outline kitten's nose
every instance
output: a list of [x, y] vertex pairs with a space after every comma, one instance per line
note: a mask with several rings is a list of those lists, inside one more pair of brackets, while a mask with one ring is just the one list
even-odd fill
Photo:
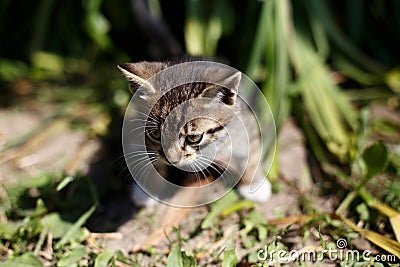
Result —
[[181, 158], [179, 152], [178, 153], [175, 149], [172, 148], [168, 149], [167, 154], [167, 156], [166, 154], [168, 161], [172, 164], [177, 164], [180, 160]]
[[170, 158], [168, 159], [171, 164], [176, 164], [181, 160], [177, 159], [172, 159]]

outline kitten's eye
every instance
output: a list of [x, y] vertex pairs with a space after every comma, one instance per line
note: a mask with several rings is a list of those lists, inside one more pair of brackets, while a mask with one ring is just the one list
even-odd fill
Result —
[[186, 136], [186, 142], [189, 144], [196, 144], [200, 143], [203, 137], [203, 134], [198, 134], [196, 135], [190, 135]]
[[149, 132], [150, 137], [155, 140], [159, 141], [161, 137], [161, 131], [159, 130], [156, 130]]

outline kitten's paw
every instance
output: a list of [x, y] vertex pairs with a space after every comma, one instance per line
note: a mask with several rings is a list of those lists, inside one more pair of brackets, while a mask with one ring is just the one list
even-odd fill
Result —
[[137, 184], [133, 185], [131, 192], [131, 200], [136, 206], [141, 207], [151, 207], [155, 206], [158, 202], [155, 199], [151, 197], [145, 192], [137, 185], [135, 185]]
[[266, 202], [271, 196], [271, 185], [267, 179], [263, 178], [255, 184], [249, 185], [243, 185], [239, 184], [237, 189], [238, 189], [239, 194], [246, 199], [258, 202]]

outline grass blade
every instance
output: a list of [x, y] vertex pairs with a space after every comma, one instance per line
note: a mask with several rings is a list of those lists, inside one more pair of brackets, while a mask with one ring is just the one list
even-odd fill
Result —
[[272, 36], [272, 38], [267, 39], [265, 56], [266, 64], [268, 68], [268, 72], [264, 82], [262, 89], [268, 99], [275, 121], [277, 129], [287, 116], [289, 112], [288, 92], [289, 84], [289, 60], [287, 48], [286, 46], [281, 44], [289, 43], [291, 36], [291, 31], [289, 27], [291, 24], [289, 13], [290, 8], [289, 1], [285, 0], [273, 0], [268, 16], [269, 18], [265, 34], [267, 36]]
[[345, 96], [333, 82], [329, 71], [321, 60], [311, 44], [307, 42], [301, 33], [296, 33], [296, 40], [290, 55], [298, 74], [298, 89], [301, 95], [308, 114], [313, 125], [319, 135], [325, 142], [330, 151], [342, 159], [346, 157], [349, 146], [349, 137], [346, 125], [350, 125], [354, 130], [357, 124], [356, 113]]
[[307, 2], [307, 8], [310, 17], [317, 17], [321, 22], [324, 26], [325, 30], [327, 34], [330, 38], [332, 42], [336, 44], [340, 49], [346, 53], [346, 55], [350, 57], [361, 66], [374, 73], [382, 73], [386, 72], [385, 68], [375, 61], [368, 57], [359, 50], [343, 33], [336, 25], [327, 6], [325, 1], [313, 0]]
[[55, 247], [58, 249], [62, 247], [65, 244], [69, 242], [74, 235], [76, 231], [78, 231], [89, 218], [92, 215], [96, 208], [96, 206], [93, 206], [83, 214], [69, 229], [65, 234], [57, 243]]
[[201, 2], [198, 0], [191, 0], [187, 2], [186, 16], [187, 16], [184, 27], [185, 43], [187, 52], [192, 55], [204, 55], [205, 53], [204, 47], [205, 39], [205, 33], [204, 20], [203, 16], [201, 12]]
[[400, 242], [400, 212], [380, 202], [364, 190], [360, 189], [359, 194], [367, 204], [368, 206], [377, 210], [389, 218], [390, 223], [397, 240], [398, 241]]
[[348, 219], [342, 218], [341, 219], [342, 221], [353, 230], [357, 232], [362, 236], [381, 248], [396, 256], [396, 257], [400, 259], [400, 243], [396, 241], [386, 237], [380, 234], [370, 230], [365, 230], [360, 228], [355, 225], [350, 221]]
[[211, 210], [207, 216], [203, 221], [201, 225], [201, 229], [206, 229], [212, 227], [214, 224], [214, 219], [218, 216], [220, 215], [234, 204], [238, 199], [239, 197], [233, 190], [226, 195], [222, 198], [216, 202], [212, 204], [211, 209]]
[[263, 57], [265, 45], [266, 45], [267, 35], [268, 31], [267, 26], [270, 20], [270, 11], [272, 7], [272, 1], [263, 1], [261, 9], [260, 18], [259, 16], [254, 42], [253, 40], [253, 45], [246, 70], [246, 73], [250, 78], [255, 79], [256, 77], [256, 71]]

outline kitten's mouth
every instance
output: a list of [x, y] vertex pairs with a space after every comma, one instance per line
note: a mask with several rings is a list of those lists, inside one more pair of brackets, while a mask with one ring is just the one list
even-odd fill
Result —
[[181, 161], [183, 160], [178, 160], [180, 161], [173, 163], [175, 162], [171, 162], [165, 157], [158, 157], [158, 161], [160, 161], [160, 162], [169, 166], [174, 166], [179, 167], [180, 164], [181, 166]]
[[190, 164], [187, 164], [186, 160], [182, 160], [182, 159], [176, 162], [173, 162], [166, 160], [168, 162], [167, 164], [171, 166], [177, 167], [178, 168], [182, 168], [187, 166]]
[[189, 155], [191, 156], [184, 157], [180, 159], [176, 162], [172, 162], [165, 157], [159, 157], [158, 160], [165, 164], [169, 166], [173, 166], [177, 168], [179, 168], [186, 171], [192, 171], [192, 169], [190, 167], [191, 163], [195, 160], [195, 155]]

